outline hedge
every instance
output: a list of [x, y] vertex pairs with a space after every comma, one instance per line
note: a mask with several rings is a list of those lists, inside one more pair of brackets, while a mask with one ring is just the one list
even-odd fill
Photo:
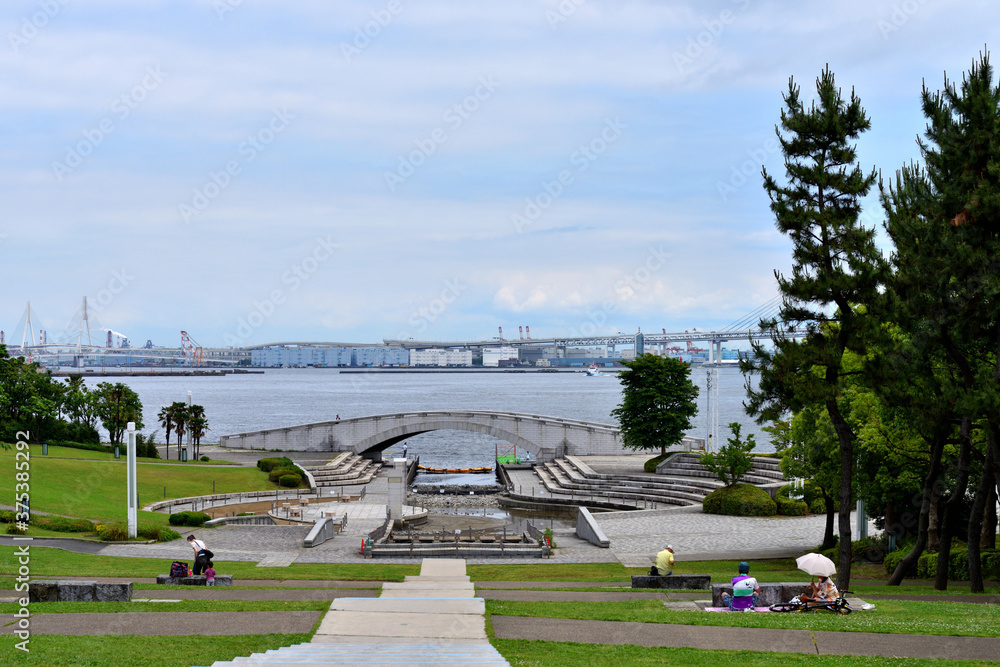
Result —
[[718, 489], [707, 495], [703, 501], [703, 511], [707, 513], [737, 516], [772, 516], [776, 514], [776, 504], [765, 491], [755, 486], [747, 484], [737, 484], [732, 486]]
[[278, 467], [288, 468], [294, 466], [294, 462], [290, 459], [286, 457], [281, 457], [279, 458], [273, 457], [258, 460], [257, 467], [262, 471], [268, 473]]
[[202, 525], [211, 518], [208, 514], [201, 512], [184, 511], [176, 513], [170, 515], [169, 520], [170, 525], [198, 527]]
[[[949, 555], [948, 572], [948, 579], [958, 581], [966, 581], [970, 580], [969, 569], [969, 558], [967, 548], [963, 547], [959, 549], [952, 549]], [[984, 579], [1000, 579], [1000, 550], [993, 549], [991, 550], [982, 550], [980, 560]], [[939, 553], [925, 553], [920, 556], [917, 565], [917, 577], [924, 578], [932, 578], [936, 576]]]
[[279, 479], [279, 485], [283, 487], [294, 488], [298, 487], [302, 483], [302, 478], [299, 474], [290, 473], [281, 476]]
[[808, 506], [804, 501], [778, 497], [776, 501], [777, 514], [787, 516], [803, 516], [808, 514]]

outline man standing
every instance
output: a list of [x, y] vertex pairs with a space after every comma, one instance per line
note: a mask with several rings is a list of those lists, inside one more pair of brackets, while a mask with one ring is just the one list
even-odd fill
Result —
[[733, 611], [742, 611], [753, 610], [759, 602], [760, 588], [756, 579], [748, 575], [750, 567], [748, 562], [740, 562], [738, 568], [739, 575], [732, 578], [733, 594], [723, 593], [722, 598], [723, 605]]
[[661, 576], [672, 575], [672, 568], [675, 561], [673, 549], [671, 545], [667, 545], [664, 550], [657, 554], [655, 564], [651, 567], [650, 576]]

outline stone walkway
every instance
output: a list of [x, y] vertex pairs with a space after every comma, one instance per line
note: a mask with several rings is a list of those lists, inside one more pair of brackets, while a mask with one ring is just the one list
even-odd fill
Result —
[[402, 583], [384, 583], [380, 598], [341, 598], [334, 601], [310, 643], [287, 647], [225, 662], [215, 662], [213, 667], [243, 664], [360, 665], [428, 665], [432, 664], [509, 666], [507, 662], [488, 641], [485, 629], [485, 602], [475, 596], [474, 586], [465, 573], [466, 563], [459, 559], [423, 559], [420, 576], [407, 576]]

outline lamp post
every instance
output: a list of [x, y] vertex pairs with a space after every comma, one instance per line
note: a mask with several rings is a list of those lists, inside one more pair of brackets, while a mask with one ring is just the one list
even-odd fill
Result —
[[135, 422], [127, 422], [127, 429], [128, 436], [127, 445], [127, 488], [128, 498], [127, 502], [128, 516], [128, 534], [130, 539], [134, 539], [137, 535], [137, 522], [138, 500], [136, 470], [136, 443]]

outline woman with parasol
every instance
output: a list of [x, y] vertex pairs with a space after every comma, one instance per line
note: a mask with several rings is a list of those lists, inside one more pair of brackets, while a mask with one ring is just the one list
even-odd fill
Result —
[[818, 601], [823, 600], [831, 601], [839, 598], [839, 591], [829, 576], [836, 572], [836, 566], [831, 560], [821, 554], [811, 553], [800, 557], [796, 560], [796, 564], [799, 569], [819, 579], [812, 580], [806, 593], [799, 596], [800, 600]]

